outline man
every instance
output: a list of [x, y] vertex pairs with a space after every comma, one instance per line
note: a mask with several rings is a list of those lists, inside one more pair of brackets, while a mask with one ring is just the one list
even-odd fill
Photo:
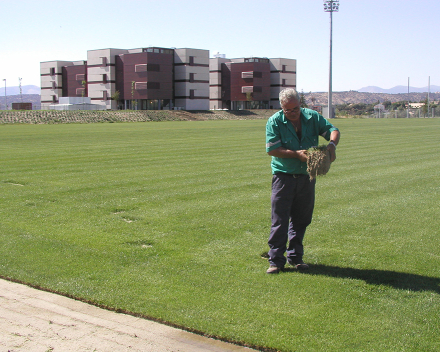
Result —
[[[268, 242], [269, 248], [269, 262], [270, 266], [266, 273], [276, 274], [283, 270], [287, 261], [293, 266], [300, 270], [308, 269], [308, 265], [303, 262], [303, 239], [307, 226], [311, 223], [314, 206], [316, 179], [310, 180], [307, 171], [307, 149], [319, 145], [319, 135], [329, 141], [328, 148], [332, 163], [336, 158], [336, 149], [340, 136], [339, 130], [314, 110], [300, 108], [300, 97], [295, 89], [288, 88], [280, 91], [279, 98], [282, 110], [270, 117], [266, 126], [266, 151], [272, 158], [271, 165], [273, 174], [271, 203], [272, 207], [272, 221], [270, 234]], [[287, 260], [284, 254], [287, 253]]]

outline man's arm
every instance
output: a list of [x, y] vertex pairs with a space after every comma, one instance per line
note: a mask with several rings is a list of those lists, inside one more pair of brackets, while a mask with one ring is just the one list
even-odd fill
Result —
[[327, 150], [329, 150], [330, 154], [330, 158], [331, 162], [335, 161], [336, 157], [336, 146], [338, 145], [340, 137], [340, 132], [337, 130], [335, 130], [331, 132], [330, 138], [330, 142], [327, 146]]
[[268, 152], [268, 155], [280, 158], [298, 158], [300, 161], [305, 162], [307, 161], [307, 157], [306, 150], [291, 150], [287, 149], [284, 147], [279, 147], [275, 149]]

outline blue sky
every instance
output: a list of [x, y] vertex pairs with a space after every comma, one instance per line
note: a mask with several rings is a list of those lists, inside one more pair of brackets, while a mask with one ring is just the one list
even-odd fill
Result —
[[[106, 0], [6, 1], [0, 0], [0, 79], [7, 78], [7, 86], [18, 86], [18, 77], [22, 77], [22, 85], [40, 85], [39, 66], [40, 61], [63, 60], [86, 60], [87, 50], [106, 48], [137, 48], [149, 46], [208, 49], [212, 54], [219, 52], [230, 58], [257, 56], [273, 58], [280, 57], [297, 59], [297, 89], [306, 92], [328, 91], [330, 14], [323, 11], [323, 0], [164, 0], [122, 1]], [[427, 87], [429, 76], [431, 85], [440, 85], [439, 63], [440, 47], [438, 43], [440, 4], [439, 0], [340, 0], [340, 11], [333, 14], [333, 91], [357, 90], [368, 85], [386, 88], [408, 84], [408, 76], [412, 87]]]

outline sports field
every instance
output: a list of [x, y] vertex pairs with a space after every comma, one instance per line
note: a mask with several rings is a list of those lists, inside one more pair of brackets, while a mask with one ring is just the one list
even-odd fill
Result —
[[440, 210], [440, 119], [335, 119], [334, 123], [341, 131], [341, 141], [337, 150], [337, 159], [326, 176], [318, 178], [315, 214], [305, 238], [305, 259], [312, 267], [306, 274], [292, 271], [274, 275], [264, 274], [269, 264], [261, 257], [268, 249], [266, 245], [270, 223], [270, 160], [265, 151], [265, 120], [76, 124], [48, 125], [0, 125], [0, 275], [113, 309], [145, 316], [209, 335], [270, 351], [440, 351], [440, 248], [439, 244]]

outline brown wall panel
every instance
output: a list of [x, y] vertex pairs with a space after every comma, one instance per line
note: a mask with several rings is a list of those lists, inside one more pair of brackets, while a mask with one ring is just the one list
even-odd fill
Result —
[[[74, 97], [78, 96], [76, 93], [77, 88], [83, 88], [82, 84], [82, 80], [77, 80], [77, 74], [81, 74], [84, 75], [84, 80], [87, 81], [87, 70], [86, 65], [78, 65], [74, 66], [66, 66], [62, 68], [62, 80], [63, 84], [62, 89], [62, 97]], [[86, 88], [84, 96], [87, 96], [87, 84], [85, 88]]]
[[[247, 101], [246, 93], [242, 93], [242, 87], [245, 86], [261, 87], [261, 91], [255, 92], [252, 95], [252, 100], [257, 101], [266, 101], [270, 100], [270, 63], [248, 62], [241, 63], [233, 63], [230, 65], [231, 69], [230, 74], [230, 86], [231, 94], [230, 101]], [[246, 78], [242, 78], [242, 72], [249, 72], [249, 71], [262, 73], [256, 77], [250, 79]]]
[[[137, 53], [120, 55], [119, 60], [116, 60], [117, 80], [117, 88], [120, 92], [121, 99], [173, 99], [173, 54], [153, 53], [141, 52], [143, 53]], [[146, 89], [138, 90], [134, 89], [132, 95], [132, 81], [137, 82], [154, 82], [159, 84], [160, 89]], [[150, 64], [154, 67], [154, 71], [139, 72], [135, 72], [135, 66], [138, 64]], [[159, 72], [155, 72], [157, 69], [157, 65], [159, 65]]]

